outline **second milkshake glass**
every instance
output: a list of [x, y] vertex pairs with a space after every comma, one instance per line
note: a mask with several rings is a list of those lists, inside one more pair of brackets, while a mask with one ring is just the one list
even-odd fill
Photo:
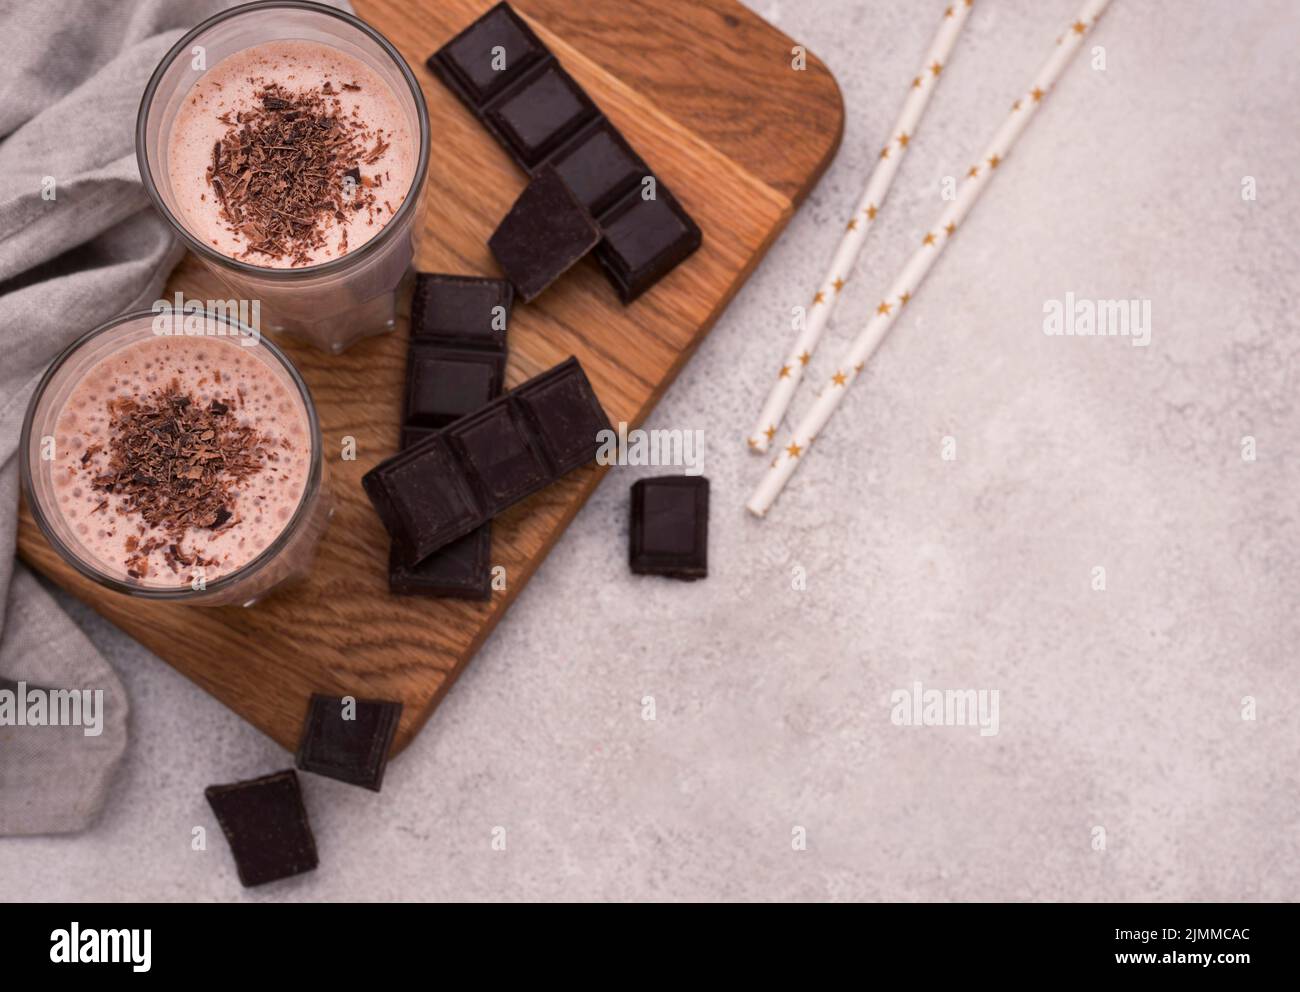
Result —
[[[143, 183], [154, 203], [189, 248], [241, 299], [261, 300], [262, 329], [302, 338], [328, 352], [339, 353], [361, 338], [391, 330], [396, 322], [396, 289], [412, 263], [417, 222], [422, 205], [429, 160], [429, 122], [427, 108], [417, 80], [404, 59], [383, 36], [353, 16], [320, 4], [290, 0], [269, 0], [233, 8], [206, 20], [187, 34], [166, 54], [146, 87], [137, 120], [136, 151]], [[366, 63], [388, 84], [406, 112], [410, 132], [419, 136], [418, 163], [406, 198], [383, 229], [356, 249], [328, 262], [296, 268], [273, 268], [254, 265], [226, 256], [199, 240], [183, 223], [168, 168], [167, 144], [173, 121], [196, 80], [222, 59], [256, 45], [277, 40], [305, 40], [330, 46]]]

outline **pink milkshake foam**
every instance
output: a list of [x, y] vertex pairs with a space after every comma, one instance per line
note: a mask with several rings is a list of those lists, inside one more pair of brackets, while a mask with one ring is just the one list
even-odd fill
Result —
[[[387, 83], [366, 63], [326, 44], [299, 40], [286, 40], [260, 44], [228, 56], [198, 79], [181, 105], [169, 134], [167, 156], [170, 179], [184, 223], [197, 238], [227, 256], [258, 266], [281, 268], [317, 264], [338, 258], [372, 239], [397, 211], [408, 194], [417, 164], [417, 141], [411, 133], [399, 101]], [[268, 86], [289, 94], [322, 94], [327, 108], [349, 123], [357, 122], [366, 153], [357, 160], [362, 193], [369, 202], [363, 210], [343, 209], [343, 220], [329, 213], [319, 216], [316, 226], [324, 238], [299, 257], [251, 249], [250, 238], [222, 214], [221, 191], [214, 189], [209, 177], [216, 145], [241, 126], [241, 121], [263, 110]]]
[[[202, 562], [202, 576], [208, 582], [241, 568], [262, 553], [280, 535], [300, 505], [312, 464], [311, 437], [305, 406], [295, 391], [250, 347], [241, 346], [234, 338], [158, 336], [132, 342], [93, 366], [71, 392], [58, 417], [52, 473], [58, 508], [86, 555], [107, 574], [155, 588], [189, 587], [197, 569], [185, 562]], [[184, 396], [194, 410], [209, 410], [214, 403], [229, 406], [232, 428], [250, 427], [258, 437], [257, 469], [232, 485], [223, 505], [229, 516], [213, 527], [189, 527], [180, 538], [166, 527], [150, 525], [122, 494], [106, 490], [102, 480], [110, 474], [114, 435], [121, 437], [121, 419], [113, 416], [126, 399], [154, 407], [163, 393]], [[157, 549], [143, 556], [140, 550], [155, 544]]]

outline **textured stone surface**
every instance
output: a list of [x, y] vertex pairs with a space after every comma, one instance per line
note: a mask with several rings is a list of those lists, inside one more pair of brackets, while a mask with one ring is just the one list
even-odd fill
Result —
[[[625, 561], [628, 487], [651, 469], [617, 469], [605, 482], [420, 738], [389, 770], [381, 796], [309, 775], [303, 784], [322, 859], [318, 872], [245, 894], [203, 799], [203, 787], [287, 768], [292, 757], [82, 609], [76, 614], [117, 665], [132, 697], [132, 754], [101, 823], [80, 838], [0, 841], [0, 887], [7, 898], [208, 899], [1294, 899], [1300, 896], [1297, 820], [1297, 515], [1297, 258], [1300, 65], [1291, 53], [1300, 13], [1289, 0], [1184, 3], [1116, 0], [1093, 43], [1107, 47], [1106, 72], [1078, 60], [767, 521], [740, 509], [762, 466], [741, 441], [783, 350], [789, 309], [809, 296], [932, 32], [941, 0], [783, 0], [756, 8], [825, 59], [840, 78], [849, 114], [844, 148], [825, 179], [647, 425], [705, 429], [713, 496], [709, 580], [691, 585], [630, 575]], [[965, 172], [1074, 11], [1071, 0], [1007, 0], [978, 4], [813, 371], [819, 377], [940, 208], [939, 177]], [[919, 680], [931, 687], [999, 689], [1000, 734], [982, 739], [973, 728], [899, 728], [890, 723], [889, 693]], [[1042, 302], [1065, 295], [1152, 300], [1153, 343], [1045, 337]], [[1241, 200], [1242, 176], [1257, 178], [1259, 200]], [[208, 851], [190, 850], [193, 827], [207, 827]], [[1242, 461], [1241, 437], [1257, 438], [1258, 461]], [[943, 436], [956, 438], [957, 460], [940, 459]], [[1257, 699], [1257, 720], [1241, 719], [1244, 696]], [[793, 828], [806, 828], [807, 851], [792, 851]], [[806, 569], [807, 591], [791, 589], [793, 567]], [[1096, 565], [1106, 568], [1106, 591], [1090, 588]], [[505, 827], [506, 851], [492, 850], [493, 828]], [[645, 695], [655, 697], [656, 720], [641, 719]], [[1096, 826], [1106, 829], [1106, 851], [1091, 849]]]

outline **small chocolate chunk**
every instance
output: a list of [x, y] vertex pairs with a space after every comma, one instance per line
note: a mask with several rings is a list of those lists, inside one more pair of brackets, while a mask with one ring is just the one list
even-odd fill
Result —
[[312, 694], [296, 759], [298, 769], [329, 777], [378, 792], [381, 788], [389, 753], [402, 711], [402, 703], [354, 698], [345, 702], [344, 698], [318, 694]]
[[707, 551], [709, 484], [705, 477], [672, 476], [640, 480], [631, 488], [630, 566], [633, 573], [659, 575], [685, 580], [701, 579], [707, 577]]
[[230, 847], [241, 883], [246, 887], [253, 887], [315, 869], [318, 864], [316, 845], [305, 810], [296, 773], [290, 769], [256, 779], [225, 785], [209, 786], [204, 792]]
[[650, 170], [607, 119], [601, 118], [598, 122], [556, 156], [553, 164], [560, 176], [593, 216], [597, 216], [623, 198], [650, 174]]
[[589, 213], [552, 167], [548, 166], [535, 176], [515, 203], [489, 240], [489, 247], [521, 298], [530, 303], [601, 240], [601, 232]]

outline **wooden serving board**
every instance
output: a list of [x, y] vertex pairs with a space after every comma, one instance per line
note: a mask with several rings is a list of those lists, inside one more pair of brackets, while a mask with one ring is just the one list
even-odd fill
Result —
[[[508, 385], [513, 386], [573, 354], [579, 357], [613, 422], [641, 423], [820, 175], [841, 140], [842, 108], [838, 87], [825, 67], [810, 55], [802, 72], [791, 67], [793, 41], [732, 0], [518, 0], [516, 6], [689, 210], [705, 232], [702, 249], [634, 305], [623, 307], [591, 258], [530, 305], [516, 306], [509, 329]], [[317, 400], [337, 509], [311, 578], [250, 609], [189, 607], [143, 602], [105, 591], [74, 574], [49, 548], [24, 507], [18, 549], [25, 560], [88, 603], [288, 749], [296, 747], [308, 695], [315, 691], [399, 700], [405, 705], [394, 751], [409, 743], [598, 483], [601, 469], [585, 468], [514, 508], [495, 523], [492, 561], [506, 568], [507, 588], [483, 604], [392, 596], [386, 588], [387, 537], [358, 484], [363, 473], [395, 450], [407, 346], [405, 323], [395, 334], [365, 340], [338, 358], [283, 341]], [[490, 6], [489, 0], [355, 0], [356, 12], [394, 42], [422, 81], [433, 127], [426, 225], [416, 262], [423, 271], [499, 275], [485, 241], [524, 185], [524, 176], [424, 65], [426, 57]], [[226, 295], [192, 256], [174, 272], [166, 291], [204, 299]], [[339, 461], [344, 436], [356, 438], [357, 460]]]

